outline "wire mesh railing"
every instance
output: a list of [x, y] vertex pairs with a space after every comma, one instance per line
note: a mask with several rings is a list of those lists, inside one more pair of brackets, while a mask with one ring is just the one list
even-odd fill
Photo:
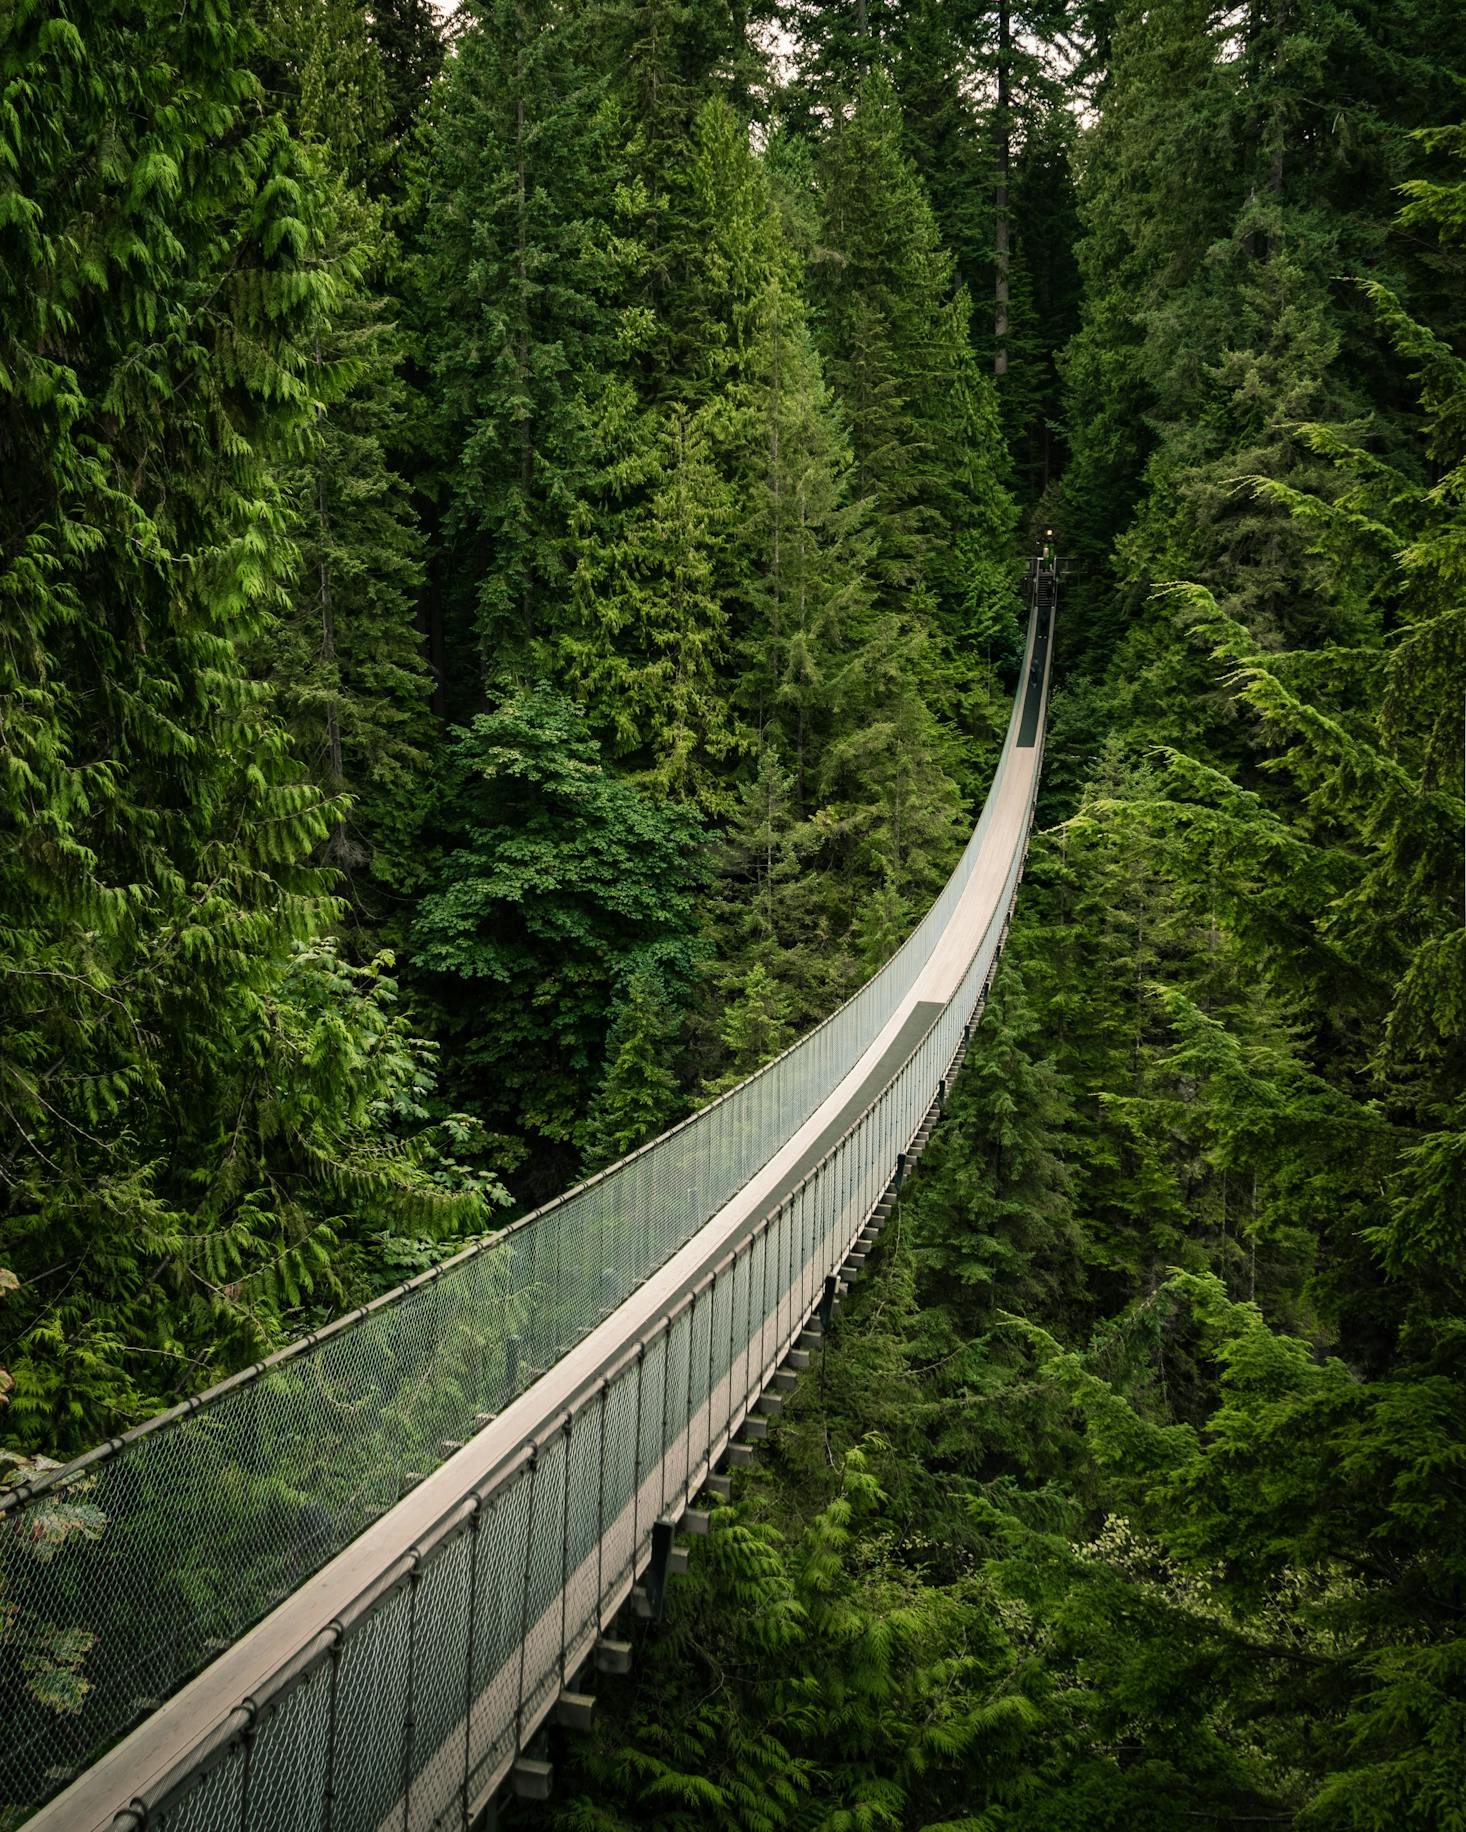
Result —
[[[777, 1060], [672, 1131], [511, 1228], [155, 1421], [0, 1499], [0, 1607], [81, 1651], [87, 1688], [81, 1707], [62, 1716], [13, 1673], [3, 1684], [6, 1735], [0, 1757], [0, 1828], [40, 1804], [326, 1563], [590, 1331], [716, 1214], [844, 1080], [915, 984], [972, 875], [1018, 726], [1020, 692], [988, 802], [952, 877], [901, 950], [848, 1003]], [[72, 1535], [61, 1556], [45, 1557], [57, 1512], [82, 1505], [102, 1524], [96, 1538]], [[338, 1701], [342, 1656], [331, 1655], [330, 1699]], [[707, 1378], [730, 1382], [737, 1386], [727, 1365]], [[597, 1610], [611, 1591], [595, 1585]]]
[[1013, 860], [998, 909], [955, 995], [890, 1081], [802, 1181], [535, 1442], [492, 1472], [434, 1530], [192, 1754], [180, 1770], [118, 1815], [114, 1832], [260, 1832], [329, 1824], [333, 1832], [468, 1828], [605, 1630], [650, 1556], [653, 1524], [685, 1507], [801, 1331], [936, 1097], [990, 976], [1021, 865], [1021, 850]]

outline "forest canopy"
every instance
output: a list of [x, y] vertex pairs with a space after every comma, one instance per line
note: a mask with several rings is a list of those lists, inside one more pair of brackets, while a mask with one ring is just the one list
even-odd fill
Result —
[[[650, 1138], [774, 1056], [852, 993], [903, 939], [950, 871], [986, 793], [1022, 654], [1023, 571], [1036, 529], [1055, 527], [1066, 566], [1039, 823], [999, 980], [943, 1125], [870, 1271], [755, 1472], [723, 1507], [664, 1628], [558, 1784], [558, 1826], [1008, 1832], [1274, 1823], [1332, 1832], [1445, 1832], [1466, 1826], [1466, 956], [1462, 712], [1466, 688], [1466, 48], [1458, 0], [460, 0], [0, 0], [0, 1453], [12, 1478], [125, 1430], [436, 1262]], [[0, 1548], [0, 1681], [72, 1711], [84, 1665], [6, 1612]]]

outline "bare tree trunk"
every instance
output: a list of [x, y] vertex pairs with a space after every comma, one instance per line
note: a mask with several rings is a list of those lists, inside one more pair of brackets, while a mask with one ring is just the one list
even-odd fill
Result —
[[[319, 601], [321, 613], [321, 660], [334, 667], [337, 661], [333, 586], [325, 549], [328, 527], [327, 489], [324, 471], [317, 470], [317, 503], [319, 534], [322, 546], [319, 562]], [[343, 775], [338, 687], [328, 698], [326, 719], [327, 767], [333, 792], [340, 791]]]
[[[517, 53], [516, 148], [517, 271], [519, 291], [518, 363], [520, 384], [524, 401], [529, 401], [529, 307], [527, 277], [527, 184], [525, 147], [526, 129], [524, 95], [523, 48], [524, 19], [520, 14], [521, 43]], [[520, 446], [521, 485], [527, 513], [533, 477], [533, 422], [527, 406], [521, 419]], [[527, 644], [533, 634], [533, 611], [530, 579], [527, 563], [521, 588], [521, 614], [523, 638]]]
[[1008, 366], [1009, 244], [1009, 178], [1010, 156], [1009, 63], [1011, 44], [1011, 14], [1006, 0], [1002, 0], [999, 9], [999, 25], [997, 79], [997, 138], [995, 324], [994, 373], [1000, 376], [1006, 374]]
[[[444, 628], [436, 574], [430, 569], [415, 608], [414, 624], [429, 674], [429, 709], [434, 718], [442, 723], [447, 717], [445, 682], [446, 669]], [[424, 517], [424, 526], [430, 534], [435, 523]]]
[[[1285, 140], [1285, 127], [1281, 99], [1274, 103], [1272, 130], [1273, 143], [1269, 163], [1268, 186], [1275, 210], [1281, 197], [1283, 187]], [[1276, 55], [1281, 56], [1283, 52], [1282, 40], [1288, 29], [1290, 8], [1285, 4], [1278, 8]], [[1270, 239], [1270, 252], [1276, 254], [1280, 251], [1281, 239], [1277, 233], [1275, 216], [1273, 233]]]
[[[333, 677], [326, 700], [327, 790], [333, 798], [340, 795], [344, 786], [340, 713], [340, 682], [336, 643], [333, 582], [327, 552], [330, 525], [328, 488], [324, 460], [318, 457], [316, 472], [316, 505], [318, 521], [318, 598], [321, 620], [320, 660], [332, 671]], [[334, 820], [325, 847], [325, 858], [332, 863], [340, 862], [344, 840], [343, 825], [338, 815]], [[323, 360], [321, 346], [316, 340], [316, 361], [319, 366]]]

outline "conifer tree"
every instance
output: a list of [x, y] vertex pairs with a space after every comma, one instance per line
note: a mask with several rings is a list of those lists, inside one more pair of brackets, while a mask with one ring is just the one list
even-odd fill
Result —
[[726, 774], [740, 740], [723, 691], [730, 625], [717, 562], [734, 524], [735, 496], [715, 457], [712, 427], [718, 404], [697, 409], [674, 402], [661, 409], [641, 408], [629, 384], [605, 391], [606, 435], [624, 439], [608, 501], [585, 504], [577, 519], [574, 573], [560, 625], [540, 646], [552, 674], [583, 702], [594, 728], [606, 735], [611, 754], [662, 792], [718, 812], [727, 806]]
[[819, 1018], [855, 989], [858, 977], [848, 938], [862, 892], [852, 873], [831, 869], [829, 824], [800, 812], [793, 775], [783, 767], [777, 745], [770, 739], [759, 748], [756, 771], [743, 785], [712, 853], [713, 881], [706, 908], [715, 951], [705, 973], [713, 1005], [705, 1028], [723, 1050], [722, 1016], [742, 995], [751, 973], [763, 968], [784, 1002], [789, 1020], [797, 1030]]
[[818, 132], [876, 68], [888, 65], [903, 35], [905, 8], [901, 0], [788, 0], [784, 8], [784, 24], [796, 50], [797, 66], [793, 94], [788, 100], [797, 125], [807, 132]]
[[1056, 106], [1031, 112], [1023, 144], [1014, 161], [1012, 191], [1013, 239], [1008, 367], [999, 394], [1002, 421], [1013, 460], [1015, 489], [1022, 499], [1037, 500], [1058, 480], [1068, 456], [1062, 421], [1064, 408], [1059, 371], [1059, 355], [1079, 328], [1081, 286], [1074, 251], [1080, 233], [1073, 169], [1077, 138], [1068, 107]]
[[[366, 0], [366, 15], [373, 44], [380, 57], [387, 103], [387, 133], [390, 146], [400, 155], [426, 103], [432, 83], [443, 66], [445, 51], [445, 29], [442, 15], [430, 0]], [[394, 180], [394, 161], [383, 161], [381, 180], [390, 186]]]
[[1055, 1315], [1057, 1298], [1070, 1305], [1083, 1250], [1072, 1215], [1073, 1177], [1063, 1158], [1065, 1130], [1073, 1115], [1054, 1057], [1034, 1057], [1042, 1021], [1026, 998], [1020, 971], [1005, 961], [982, 1019], [970, 1072], [962, 1077], [933, 1190], [923, 1190], [918, 1265], [930, 1274], [932, 1300], [952, 1310], [959, 1341], [991, 1326], [994, 1308]]
[[[1088, 293], [1085, 325], [1068, 354], [1072, 422], [1083, 430], [1064, 492], [1066, 536], [1094, 579], [1102, 576], [1107, 537], [1145, 503], [1118, 569], [1132, 588], [1112, 605], [1132, 612], [1156, 581], [1205, 573], [1242, 611], [1304, 638], [1321, 612], [1303, 551], [1286, 517], [1232, 489], [1236, 477], [1260, 472], [1311, 489], [1322, 474], [1287, 429], [1306, 418], [1349, 422], [1376, 402], [1397, 409], [1393, 381], [1382, 386], [1358, 292], [1336, 286], [1337, 274], [1378, 275], [1383, 264], [1421, 271], [1418, 253], [1388, 233], [1395, 186], [1412, 166], [1407, 128], [1446, 110], [1452, 58], [1434, 55], [1453, 38], [1434, 7], [1389, 15], [1380, 35], [1360, 39], [1341, 8], [1258, 7], [1236, 39], [1226, 18], [1198, 0], [1168, 0], [1164, 6], [1120, 10], [1104, 111], [1088, 160], [1082, 265]], [[1347, 139], [1313, 135], [1305, 124], [1322, 105], [1347, 111], [1356, 126]], [[1102, 648], [1118, 635], [1113, 612], [1086, 620]]]
[[964, 41], [968, 9], [936, 0], [910, 0], [886, 60], [901, 105], [906, 149], [922, 180], [943, 247], [950, 253], [956, 276], [972, 298], [979, 300], [992, 296], [995, 186], [991, 137], [975, 96], [974, 73], [982, 66], [974, 48]]
[[286, 117], [297, 136], [323, 146], [330, 169], [347, 184], [361, 189], [387, 160], [390, 105], [383, 63], [357, 0], [270, 0], [261, 10], [258, 62], [273, 103]]
[[633, 974], [623, 1003], [607, 1032], [606, 1071], [579, 1136], [588, 1174], [624, 1156], [664, 1130], [677, 1113], [681, 1093], [668, 1056], [677, 1034], [677, 1023], [653, 975], [642, 969]]
[[583, 506], [629, 466], [613, 392], [615, 352], [628, 333], [617, 287], [640, 256], [616, 223], [614, 197], [621, 178], [618, 126], [604, 99], [605, 82], [588, 66], [586, 25], [555, 0], [476, 0], [465, 12], [451, 61], [432, 103], [415, 297], [424, 352], [432, 370], [445, 511], [437, 584], [449, 630], [456, 703], [471, 709], [484, 679], [507, 662], [525, 665], [540, 638], [552, 638], [570, 589]]
[[[757, 935], [749, 912], [735, 915], [726, 937], [740, 935], [806, 1014], [827, 1008], [814, 988], [849, 982], [807, 946], [817, 934], [844, 936], [855, 946], [862, 901], [879, 892], [890, 922], [864, 939], [860, 955], [866, 965], [948, 867], [953, 835], [955, 789], [946, 774], [952, 749], [925, 700], [920, 650], [897, 616], [876, 604], [866, 506], [853, 500], [854, 466], [838, 407], [825, 385], [800, 286], [801, 273], [774, 209], [768, 181], [727, 104], [711, 100], [697, 117], [689, 177], [672, 218], [680, 237], [677, 328], [686, 354], [680, 369], [715, 419], [717, 456], [736, 505], [716, 576], [736, 636], [734, 696], [748, 721], [760, 761], [747, 812], [764, 824], [781, 796], [775, 785], [787, 765], [794, 795], [779, 842], [799, 858], [807, 883], [789, 888], [775, 923], [771, 895]], [[734, 947], [718, 983], [735, 1002], [744, 996], [743, 950]], [[770, 894], [772, 873], [753, 863]]]
[[723, 1043], [728, 1053], [730, 1082], [739, 1080], [779, 1054], [792, 1040], [787, 1018], [787, 999], [778, 983], [762, 963], [755, 963], [744, 984], [740, 996], [725, 1008], [720, 1028]]
[[759, 28], [778, 11], [774, 0], [592, 0], [586, 10], [600, 50], [601, 69], [610, 72], [634, 130], [631, 162], [648, 189], [648, 205], [656, 212], [698, 111], [711, 98], [725, 99], [744, 120], [751, 114], [752, 96], [763, 76], [763, 54], [758, 43]]
[[[671, 1002], [689, 982], [697, 961], [693, 896], [701, 878], [697, 818], [689, 809], [661, 805], [607, 769], [577, 707], [547, 684], [505, 693], [500, 705], [454, 733], [447, 766], [434, 790], [425, 832], [431, 866], [411, 935], [415, 973], [440, 1003], [458, 1081], [479, 1111], [512, 1138], [562, 1145], [572, 1141], [607, 1070], [607, 1034], [640, 972]], [[648, 1048], [648, 1032], [629, 1039], [636, 1053]], [[649, 992], [644, 986], [639, 1014], [647, 1017]]]
[[286, 471], [284, 481], [296, 519], [299, 568], [290, 617], [281, 619], [262, 647], [275, 701], [313, 778], [333, 798], [333, 824], [323, 855], [343, 876], [354, 906], [379, 918], [386, 898], [411, 888], [417, 876], [411, 855], [419, 779], [427, 767], [429, 682], [414, 614], [422, 579], [423, 541], [401, 477], [392, 469], [389, 453], [403, 441], [408, 406], [391, 303], [374, 290], [384, 257], [379, 229], [365, 200], [344, 191], [336, 198], [332, 231], [343, 260], [359, 259], [362, 270], [311, 353], [325, 405], [310, 462]]
[[281, 471], [306, 450], [318, 424], [312, 350], [328, 329], [343, 285], [322, 254], [331, 200], [317, 164], [261, 104], [257, 38], [228, 12], [103, 3], [80, 23], [41, 6], [16, 14], [0, 48], [9, 94], [0, 439], [6, 473], [1, 671], [11, 844], [0, 849], [6, 1192], [0, 1260], [20, 1278], [15, 1408], [28, 1439], [66, 1446], [120, 1424], [280, 1338], [284, 1316], [313, 1291], [325, 1297], [347, 1182], [383, 1197], [415, 1180], [380, 1124], [395, 1054], [375, 1077], [320, 1079], [321, 1037], [283, 1017], [293, 989], [324, 975], [335, 1013], [321, 1022], [342, 1039], [376, 1023], [365, 985], [327, 970], [316, 940], [336, 912], [312, 859], [330, 832], [326, 805], [292, 760], [284, 732], [240, 654], [283, 607], [296, 555]]
[[[903, 149], [901, 112], [889, 80], [879, 72], [863, 83], [850, 119], [836, 125], [824, 156], [822, 178], [826, 252], [812, 274], [822, 313], [828, 374], [851, 420], [857, 495], [872, 498], [876, 577], [888, 603], [923, 585], [933, 601], [938, 641], [953, 644], [964, 623], [1003, 597], [1002, 573], [991, 569], [1008, 536], [1012, 506], [1000, 480], [1003, 457], [991, 384], [977, 372], [968, 333], [969, 302], [955, 286], [951, 259], [941, 247], [929, 204]], [[944, 711], [953, 712], [969, 662], [964, 654], [946, 688]]]
[[[1019, 149], [1026, 151], [1055, 115], [1067, 115], [1078, 47], [1086, 36], [1071, 0], [835, 0], [792, 0], [785, 10], [794, 48], [796, 69], [782, 106], [794, 130], [818, 137], [845, 113], [863, 83], [879, 69], [890, 73], [904, 113], [904, 145], [922, 181], [941, 238], [962, 284], [983, 311], [972, 333], [985, 372], [991, 367], [993, 317], [984, 304], [994, 297], [996, 270], [1025, 228], [1025, 213], [1005, 174]], [[1032, 243], [1030, 265], [1065, 258], [1063, 246]]]
[[344, 283], [330, 325], [315, 337], [311, 350], [313, 382], [323, 404], [309, 452], [283, 479], [296, 521], [299, 562], [291, 612], [274, 625], [258, 656], [299, 754], [333, 804], [335, 818], [324, 856], [341, 874], [359, 913], [379, 918], [386, 896], [412, 884], [411, 830], [428, 734], [428, 679], [416, 628], [415, 601], [422, 579], [422, 539], [403, 484], [388, 455], [403, 444], [408, 409], [400, 343], [382, 280], [395, 254], [382, 209], [364, 190], [382, 161], [388, 104], [381, 65], [355, 0], [276, 0], [269, 26], [267, 79], [298, 135], [318, 146], [332, 205], [323, 219], [322, 254]]
[[[1107, 545], [1135, 508], [1152, 442], [1151, 388], [1185, 388], [1201, 353], [1215, 342], [1198, 314], [1215, 310], [1208, 292], [1186, 284], [1203, 270], [1204, 252], [1224, 230], [1227, 191], [1235, 158], [1225, 110], [1226, 77], [1215, 58], [1206, 0], [1176, 0], [1141, 17], [1126, 9], [1114, 34], [1104, 109], [1087, 151], [1083, 236], [1077, 250], [1085, 287], [1084, 324], [1064, 358], [1073, 459], [1063, 487], [1064, 540], [1093, 582], [1086, 592], [1101, 594]], [[1081, 610], [1098, 654], [1115, 635], [1113, 614], [1096, 630], [1087, 595]], [[1148, 318], [1165, 292], [1165, 319], [1152, 327]]]
[[[743, 532], [748, 516], [748, 478], [761, 437], [755, 375], [758, 316], [769, 287], [791, 268], [745, 131], [727, 101], [712, 97], [699, 108], [686, 141], [659, 141], [643, 121], [627, 156], [638, 177], [636, 225], [647, 260], [633, 286], [633, 319], [645, 332], [625, 341], [601, 421], [613, 451], [598, 499], [577, 526], [576, 571], [563, 632], [547, 644], [548, 665], [584, 702], [594, 723], [613, 734], [613, 749], [660, 786], [720, 813], [729, 807], [728, 780], [745, 745], [731, 701], [734, 643], [749, 633], [760, 556], [750, 553]], [[666, 33], [692, 29], [652, 7], [638, 13], [637, 57], [661, 56]]]

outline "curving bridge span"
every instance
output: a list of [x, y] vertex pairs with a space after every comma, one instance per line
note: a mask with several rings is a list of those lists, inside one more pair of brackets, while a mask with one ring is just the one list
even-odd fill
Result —
[[502, 1788], [533, 1796], [549, 1787], [539, 1736], [548, 1720], [585, 1721], [584, 1673], [624, 1669], [630, 1648], [614, 1634], [618, 1612], [659, 1613], [678, 1528], [704, 1530], [699, 1493], [722, 1493], [813, 1351], [936, 1119], [983, 1003], [1021, 874], [1041, 764], [1055, 590], [1040, 572], [1019, 688], [988, 801], [952, 878], [906, 943], [853, 999], [773, 1063], [674, 1130], [510, 1229], [126, 1436], [0, 1499], [1, 1602], [49, 1634], [87, 1636], [85, 1703], [65, 1717], [12, 1688], [0, 1741], [0, 1826], [24, 1822], [36, 1832], [420, 1832], [487, 1827]]

